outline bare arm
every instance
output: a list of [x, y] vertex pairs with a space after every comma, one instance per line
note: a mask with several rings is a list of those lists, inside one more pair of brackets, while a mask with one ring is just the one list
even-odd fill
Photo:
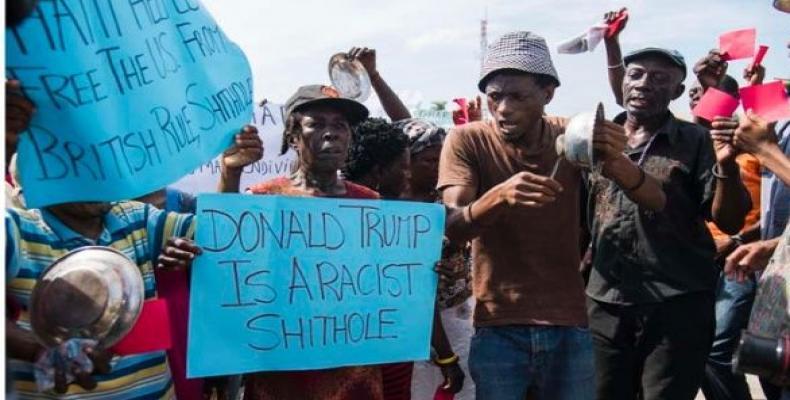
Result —
[[713, 143], [717, 162], [714, 172], [717, 182], [711, 209], [711, 220], [724, 232], [731, 235], [736, 234], [742, 229], [745, 217], [751, 208], [751, 201], [748, 192], [744, 186], [741, 178], [740, 169], [735, 160], [738, 151], [733, 144], [734, 140], [735, 130], [738, 126], [738, 122], [730, 118], [716, 117], [712, 123], [710, 133]]
[[602, 173], [604, 177], [612, 181], [620, 187], [628, 198], [640, 206], [650, 210], [659, 211], [665, 207], [666, 201], [666, 196], [660, 183], [654, 178], [643, 170], [623, 153], [627, 139], [624, 128], [616, 123], [604, 120], [597, 123], [593, 131], [593, 146], [600, 157], [602, 165]]
[[[624, 30], [628, 20], [626, 16], [623, 23], [620, 27], [611, 37], [605, 37], [604, 42], [606, 50], [608, 73], [608, 79], [617, 104], [623, 106], [623, 98], [622, 83], [625, 72], [619, 40], [619, 34]], [[604, 22], [608, 24], [618, 18], [619, 14], [626, 11], [622, 9], [618, 12], [607, 12], [604, 17]]]
[[623, 64], [620, 45], [618, 40], [616, 39], [607, 39], [604, 41], [607, 55], [607, 61], [608, 79], [617, 104], [621, 106], [623, 105], [623, 95], [622, 84], [625, 72], [625, 69]]
[[605, 163], [603, 176], [613, 181], [623, 190], [625, 195], [632, 201], [640, 206], [649, 210], [658, 211], [663, 210], [666, 204], [666, 196], [660, 183], [653, 177], [649, 174], [645, 172], [630, 159], [623, 155], [615, 160]]
[[740, 120], [737, 128], [734, 133], [734, 143], [736, 147], [757, 157], [763, 167], [771, 171], [786, 185], [790, 186], [790, 160], [779, 147], [777, 144], [777, 136], [775, 132], [775, 125], [768, 122], [758, 115], [754, 114], [751, 110], [747, 110], [746, 116]]
[[540, 208], [545, 204], [554, 202], [563, 189], [558, 182], [548, 177], [525, 172], [521, 172], [492, 188], [479, 198], [475, 199], [475, 189], [467, 186], [451, 186], [443, 190], [442, 195], [444, 204], [450, 209], [446, 224], [446, 233], [452, 242], [459, 243], [468, 241], [479, 235], [482, 231], [494, 224], [499, 217], [512, 207]]
[[712, 205], [711, 212], [712, 221], [724, 232], [730, 234], [735, 234], [739, 232], [743, 226], [745, 217], [751, 207], [751, 202], [741, 180], [739, 166], [733, 161], [719, 164], [719, 169], [725, 178], [718, 178]]
[[774, 173], [785, 185], [790, 186], [790, 160], [775, 143], [771, 143], [762, 145], [759, 151], [755, 154], [763, 166]]
[[376, 53], [375, 49], [363, 48], [354, 47], [348, 53], [351, 59], [356, 59], [360, 61], [367, 71], [371, 81], [371, 84], [379, 99], [384, 110], [391, 121], [398, 121], [403, 119], [412, 118], [408, 109], [383, 78], [377, 69], [376, 60]]
[[740, 235], [744, 243], [750, 243], [756, 241], [760, 239], [761, 231], [761, 225], [759, 221], [747, 227], [740, 232]]

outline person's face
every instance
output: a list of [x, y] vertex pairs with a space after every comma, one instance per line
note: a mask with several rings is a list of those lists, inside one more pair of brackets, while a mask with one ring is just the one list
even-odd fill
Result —
[[689, 98], [689, 103], [690, 109], [694, 109], [699, 102], [703, 95], [704, 91], [700, 84], [696, 81], [690, 88], [688, 92]]
[[59, 214], [69, 216], [76, 219], [81, 219], [96, 218], [104, 216], [112, 208], [112, 204], [108, 202], [75, 202], [73, 203], [67, 203], [50, 206], [49, 208]]
[[383, 198], [398, 198], [407, 191], [410, 179], [410, 153], [407, 147], [394, 161], [380, 170], [379, 183], [379, 191]]
[[442, 147], [441, 145], [434, 145], [424, 149], [411, 157], [411, 186], [416, 191], [425, 192], [429, 192], [437, 187], [438, 177], [438, 173], [439, 163]]
[[545, 105], [549, 103], [553, 95], [554, 87], [550, 86], [545, 88], [540, 87], [532, 76], [523, 74], [499, 73], [491, 78], [486, 86], [486, 92], [488, 108], [493, 117], [499, 132], [509, 141], [516, 141], [530, 130], [536, 121], [542, 117]]
[[648, 118], [663, 115], [668, 111], [669, 103], [680, 96], [684, 89], [682, 82], [682, 72], [661, 56], [645, 56], [628, 64], [623, 82], [624, 105], [629, 114], [642, 118]]
[[299, 163], [308, 171], [336, 171], [344, 166], [347, 157], [351, 135], [351, 127], [346, 117], [339, 111], [332, 108], [320, 106], [321, 107], [312, 107], [302, 111], [302, 117], [300, 122], [301, 134], [293, 135], [290, 139], [292, 145], [299, 155]]

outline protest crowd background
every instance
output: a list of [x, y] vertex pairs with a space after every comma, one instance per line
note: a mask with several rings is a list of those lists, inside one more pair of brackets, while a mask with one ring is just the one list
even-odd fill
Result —
[[[676, 33], [703, 31], [712, 45], [693, 55], [644, 37], [625, 39], [648, 17], [639, 6], [604, 8], [560, 42], [527, 25], [500, 31], [487, 14], [480, 26], [479, 73], [449, 98], [416, 103], [391, 72], [406, 56], [377, 51], [376, 35], [349, 48], [331, 48], [316, 58], [317, 80], [301, 78], [267, 49], [240, 47], [234, 38], [241, 22], [218, 18], [236, 4], [195, 0], [5, 0], [5, 397], [11, 399], [210, 399], [445, 400], [790, 399], [790, 35], [776, 42], [774, 25], [682, 27], [684, 9], [677, 9]], [[790, 27], [790, 0], [764, 0], [720, 7], [760, 9]], [[595, 79], [594, 93], [567, 86], [575, 73]], [[258, 73], [256, 66], [263, 54], [281, 73], [276, 77]], [[309, 25], [314, 7], [304, 7], [291, 23]], [[416, 83], [426, 77], [418, 59], [407, 63]], [[288, 86], [288, 95], [261, 90], [269, 85]], [[565, 115], [551, 112], [558, 102], [575, 110]], [[427, 77], [436, 82], [456, 77], [451, 71]], [[443, 45], [458, 38], [439, 34]]]

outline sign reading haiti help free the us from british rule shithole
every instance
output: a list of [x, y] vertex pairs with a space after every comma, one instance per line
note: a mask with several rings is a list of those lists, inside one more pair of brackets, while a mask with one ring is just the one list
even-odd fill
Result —
[[162, 188], [214, 157], [231, 144], [233, 135], [250, 120], [252, 107], [252, 80], [249, 65], [244, 54], [225, 34], [199, 0], [53, 0], [40, 2], [31, 15], [19, 27], [6, 30], [6, 78], [19, 80], [24, 94], [34, 102], [36, 110], [28, 130], [21, 135], [18, 151], [18, 167], [28, 206], [35, 207], [74, 201], [107, 201], [131, 198]]
[[428, 359], [437, 280], [434, 266], [441, 256], [445, 211], [441, 205], [411, 202], [269, 196], [203, 194], [198, 199], [196, 241], [204, 252], [194, 260], [192, 271], [187, 369], [189, 378], [262, 371], [307, 370]]

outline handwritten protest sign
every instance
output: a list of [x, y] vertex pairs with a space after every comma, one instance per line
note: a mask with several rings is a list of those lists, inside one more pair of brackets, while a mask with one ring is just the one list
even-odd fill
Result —
[[18, 150], [19, 169], [28, 206], [35, 207], [72, 201], [103, 201], [129, 198], [151, 192], [173, 182], [216, 155], [231, 143], [231, 136], [250, 120], [252, 100], [251, 74], [245, 55], [227, 37], [198, 0], [114, 1], [53, 0], [39, 3], [32, 16], [19, 26], [6, 32], [7, 78], [21, 80], [22, 92], [35, 103], [37, 109], [28, 131], [22, 135]]
[[[264, 151], [263, 158], [243, 170], [240, 187], [242, 191], [253, 184], [269, 180], [276, 177], [288, 175], [296, 160], [296, 153], [290, 149], [285, 155], [280, 155], [284, 125], [284, 105], [267, 103], [263, 105], [257, 104], [254, 109], [252, 124], [256, 126], [264, 145]], [[215, 192], [221, 173], [219, 156], [209, 162], [201, 165], [193, 171], [171, 186], [177, 189], [194, 194], [200, 193]]]
[[204, 249], [193, 265], [192, 274], [187, 368], [189, 377], [197, 377], [262, 371], [319, 369], [351, 365], [366, 365], [428, 358], [437, 278], [433, 268], [439, 258], [444, 224], [444, 208], [436, 204], [386, 201], [208, 194], [199, 196], [196, 241]]

